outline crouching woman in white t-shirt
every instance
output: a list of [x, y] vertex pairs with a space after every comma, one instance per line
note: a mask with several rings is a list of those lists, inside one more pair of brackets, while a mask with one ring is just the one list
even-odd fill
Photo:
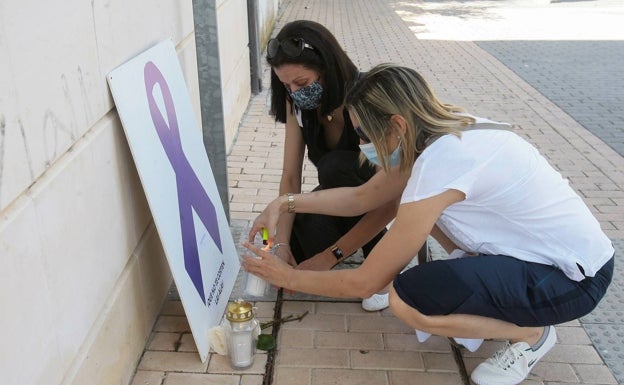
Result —
[[[470, 377], [477, 384], [516, 384], [525, 379], [534, 365], [556, 342], [555, 325], [581, 317], [595, 308], [611, 282], [614, 257], [613, 246], [583, 201], [532, 145], [508, 130], [470, 129], [476, 121], [455, 107], [441, 104], [418, 72], [408, 68], [387, 64], [374, 67], [350, 92], [346, 102], [356, 131], [365, 144], [360, 147], [367, 157], [376, 157], [385, 171], [398, 164], [401, 170], [412, 169], [394, 224], [359, 268], [324, 272], [295, 270], [252, 245], [246, 246], [261, 259], [244, 258], [244, 268], [280, 287], [297, 291], [336, 297], [368, 297], [391, 282], [390, 305], [394, 314], [411, 327], [430, 333], [450, 337], [507, 339], [510, 343], [475, 369]], [[424, 243], [431, 233], [449, 253], [457, 248], [466, 254], [463, 258], [433, 261], [401, 272]], [[296, 198], [288, 207], [296, 211]]]

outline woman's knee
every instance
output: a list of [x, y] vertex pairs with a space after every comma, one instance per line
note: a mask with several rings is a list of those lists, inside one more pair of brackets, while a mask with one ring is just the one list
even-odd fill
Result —
[[391, 286], [389, 290], [389, 307], [393, 314], [398, 317], [404, 312], [404, 309], [406, 305], [396, 292], [396, 290]]
[[389, 307], [394, 315], [409, 326], [416, 329], [423, 330], [428, 330], [431, 326], [431, 318], [423, 314], [402, 300], [392, 285], [389, 291]]

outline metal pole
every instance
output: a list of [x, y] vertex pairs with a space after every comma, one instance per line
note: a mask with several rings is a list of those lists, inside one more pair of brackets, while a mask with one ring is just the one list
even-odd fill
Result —
[[226, 153], [225, 140], [225, 127], [223, 114], [217, 25], [216, 0], [193, 0], [193, 9], [200, 99], [201, 109], [202, 129], [204, 146], [207, 152], [225, 213], [229, 222], [229, 210]]
[[251, 85], [251, 89], [253, 96], [262, 91], [261, 76], [260, 72], [261, 70], [261, 52], [258, 21], [258, 0], [247, 0], [248, 20], [249, 45], [250, 53]]

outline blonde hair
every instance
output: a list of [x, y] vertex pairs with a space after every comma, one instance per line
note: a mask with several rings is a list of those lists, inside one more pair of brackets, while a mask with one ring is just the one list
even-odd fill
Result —
[[392, 64], [380, 64], [367, 73], [350, 91], [345, 102], [346, 106], [359, 122], [361, 130], [366, 134], [376, 148], [382, 168], [388, 173], [389, 169], [387, 162], [389, 155], [385, 142], [388, 134], [397, 134], [390, 119], [394, 115], [399, 115], [405, 120], [407, 128], [404, 135], [400, 134], [401, 146], [401, 155], [400, 172], [411, 169], [416, 159], [424, 150], [431, 139], [448, 134], [460, 135], [464, 127], [475, 122], [474, 118], [455, 114], [466, 111], [460, 107], [441, 103], [423, 77], [413, 69]]

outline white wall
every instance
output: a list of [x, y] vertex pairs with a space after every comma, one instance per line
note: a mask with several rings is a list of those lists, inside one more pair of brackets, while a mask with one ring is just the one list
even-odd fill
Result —
[[[110, 0], [106, 1], [58, 0], [4, 0], [0, 2], [0, 259], [4, 263], [0, 273], [0, 357], [3, 385], [124, 384], [129, 381], [172, 279], [105, 79], [107, 72], [163, 39], [173, 37], [199, 120], [199, 105], [192, 0], [168, 1]], [[218, 16], [224, 108], [229, 148], [249, 98], [249, 60], [245, 0], [218, 1]]]
[[247, 11], [247, 0], [216, 0], [217, 10], [218, 30], [222, 96], [224, 114], [225, 136], [226, 150], [231, 147], [237, 131], [239, 122], [246, 108], [251, 95], [250, 63], [248, 46], [249, 42]]
[[[246, 109], [251, 95], [250, 63], [248, 22], [247, 13], [247, 0], [217, 0], [218, 35], [221, 70], [226, 149], [230, 149], [234, 141], [240, 120]], [[257, 24], [259, 28], [260, 44], [263, 49], [273, 29], [278, 12], [279, 0], [258, 0], [258, 17]]]
[[279, 0], [259, 0], [258, 17], [259, 34], [260, 38], [260, 44], [263, 50], [264, 50], [274, 28], [279, 9]]

